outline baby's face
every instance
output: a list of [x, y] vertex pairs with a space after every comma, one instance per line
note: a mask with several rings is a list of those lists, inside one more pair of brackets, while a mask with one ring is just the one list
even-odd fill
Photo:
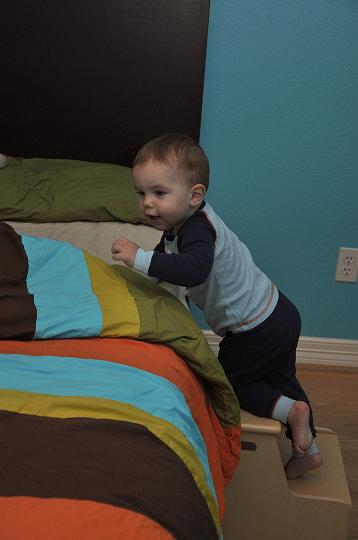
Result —
[[185, 181], [180, 178], [176, 167], [164, 164], [154, 161], [148, 161], [147, 163], [133, 168], [134, 185], [139, 197], [139, 207], [141, 211], [155, 229], [163, 230], [174, 229], [176, 232], [189, 216], [195, 211], [196, 207], [193, 202], [192, 189]]

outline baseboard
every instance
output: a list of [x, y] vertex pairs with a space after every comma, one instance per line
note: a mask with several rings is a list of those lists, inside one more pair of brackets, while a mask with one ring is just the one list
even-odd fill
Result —
[[300, 338], [297, 350], [297, 359], [298, 363], [317, 364], [358, 368], [358, 340], [339, 339], [329, 338], [307, 337], [302, 337]]
[[[329, 338], [308, 337], [302, 336], [299, 341], [297, 351], [297, 362], [300, 364], [316, 364], [341, 367], [353, 367], [358, 368], [358, 340], [335, 339]], [[204, 334], [209, 344], [212, 348], [216, 355], [218, 354], [220, 337], [208, 330], [203, 330]]]

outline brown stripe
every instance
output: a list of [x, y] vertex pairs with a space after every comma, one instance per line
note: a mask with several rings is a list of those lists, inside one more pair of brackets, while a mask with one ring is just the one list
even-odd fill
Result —
[[249, 320], [240, 322], [237, 326], [239, 327], [251, 324], [263, 316], [263, 315], [268, 309], [271, 304], [273, 296], [275, 289], [275, 285], [271, 281], [270, 295], [268, 300], [263, 308], [256, 316]]
[[218, 535], [206, 502], [187, 468], [174, 452], [141, 425], [107, 420], [81, 419], [53, 419], [0, 411], [1, 436], [0, 455], [0, 496], [24, 496], [91, 500], [129, 509], [145, 515], [159, 523], [173, 534], [176, 539], [217, 540]]
[[21, 241], [21, 237], [7, 224], [0, 222], [0, 339], [14, 338], [19, 339], [31, 339], [34, 335], [36, 328], [36, 309], [34, 304], [33, 295], [30, 295], [27, 289], [26, 281], [28, 270], [28, 263], [27, 256]]

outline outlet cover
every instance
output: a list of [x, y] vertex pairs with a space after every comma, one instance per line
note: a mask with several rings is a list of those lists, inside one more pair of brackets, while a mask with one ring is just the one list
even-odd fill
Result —
[[340, 247], [338, 257], [335, 280], [337, 281], [352, 282], [357, 282], [358, 266], [358, 248], [350, 248]]

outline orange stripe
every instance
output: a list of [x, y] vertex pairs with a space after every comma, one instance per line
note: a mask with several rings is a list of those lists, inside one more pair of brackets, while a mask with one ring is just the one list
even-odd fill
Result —
[[0, 353], [17, 354], [68, 356], [99, 359], [130, 365], [164, 377], [178, 387], [183, 393], [206, 444], [210, 467], [217, 496], [221, 522], [224, 515], [224, 488], [229, 479], [229, 475], [234, 471], [238, 462], [239, 448], [239, 428], [223, 429], [214, 412], [208, 404], [200, 381], [183, 360], [170, 349], [164, 345], [121, 338], [92, 338], [90, 339], [49, 340], [26, 342], [1, 340], [0, 345]]
[[122, 508], [113, 507], [105, 504], [82, 500], [52, 499], [45, 499], [30, 497], [0, 497], [0, 538], [15, 540], [33, 539], [40, 540], [62, 540], [66, 538], [74, 538], [78, 540], [97, 540], [102, 537], [108, 540], [117, 540], [122, 537], [128, 540], [173, 540], [173, 536], [160, 525], [144, 515]]

